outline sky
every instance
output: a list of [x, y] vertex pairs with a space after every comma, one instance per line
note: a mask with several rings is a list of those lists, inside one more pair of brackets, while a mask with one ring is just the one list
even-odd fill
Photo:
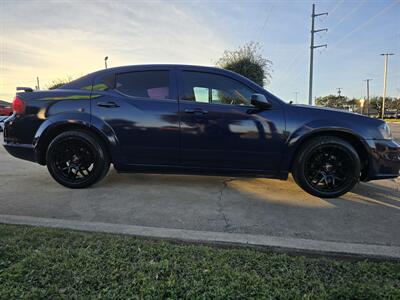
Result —
[[90, 1], [0, 0], [0, 99], [12, 102], [16, 86], [36, 87], [36, 77], [39, 76], [41, 89], [55, 79], [76, 78], [91, 72], [104, 68], [104, 57], [109, 56], [108, 67], [152, 63], [175, 63], [213, 66], [225, 50], [233, 50], [247, 42], [259, 42], [262, 47], [262, 55], [273, 62], [272, 80], [265, 88], [286, 101], [296, 100], [300, 103], [308, 103], [309, 53], [312, 3], [316, 4], [316, 13], [328, 12], [328, 16], [316, 17], [316, 29], [327, 27], [329, 31], [316, 34], [315, 45], [328, 44], [327, 48], [316, 48], [314, 55], [314, 97], [337, 93], [337, 88], [341, 88], [344, 96], [360, 98], [366, 96], [366, 84], [364, 79], [371, 78], [370, 95], [382, 95], [383, 87], [384, 60], [380, 53], [396, 53], [389, 57], [387, 96], [400, 97], [400, 0], [274, 1], [205, 1]]

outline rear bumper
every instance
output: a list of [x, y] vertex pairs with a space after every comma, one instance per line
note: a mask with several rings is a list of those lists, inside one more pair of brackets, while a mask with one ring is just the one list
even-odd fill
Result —
[[17, 158], [34, 162], [37, 162], [36, 157], [36, 156], [33, 145], [19, 144], [6, 144], [5, 142], [4, 146], [8, 153]]
[[32, 128], [32, 124], [22, 118], [18, 118], [16, 115], [12, 115], [4, 121], [4, 147], [8, 153], [17, 158], [33, 162], [37, 162], [36, 153], [29, 130]]
[[400, 176], [400, 144], [395, 141], [391, 140], [366, 140], [367, 143], [370, 149], [369, 167], [369, 171], [367, 176], [364, 181], [393, 178]]

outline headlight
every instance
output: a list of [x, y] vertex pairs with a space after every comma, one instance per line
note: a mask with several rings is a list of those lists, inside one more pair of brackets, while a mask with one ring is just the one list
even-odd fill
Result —
[[392, 136], [390, 128], [386, 122], [384, 123], [378, 127], [379, 131], [381, 134], [383, 139], [392, 139]]

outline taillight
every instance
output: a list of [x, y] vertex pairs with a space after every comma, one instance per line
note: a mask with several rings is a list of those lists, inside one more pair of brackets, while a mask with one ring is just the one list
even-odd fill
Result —
[[16, 96], [12, 104], [13, 112], [17, 114], [23, 114], [25, 111], [25, 103], [22, 99], [17, 96]]

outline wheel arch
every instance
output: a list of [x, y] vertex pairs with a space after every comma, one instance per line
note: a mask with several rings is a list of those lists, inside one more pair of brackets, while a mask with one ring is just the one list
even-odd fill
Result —
[[72, 121], [70, 120], [65, 120], [54, 122], [49, 121], [42, 124], [42, 125], [38, 130], [35, 136], [34, 143], [36, 158], [37, 162], [42, 165], [46, 165], [46, 152], [48, 147], [50, 143], [55, 137], [61, 133], [66, 131], [77, 130], [82, 130], [86, 131], [90, 133], [99, 139], [104, 145], [106, 149], [109, 156], [111, 162], [113, 162], [113, 157], [112, 152], [113, 147], [116, 146], [117, 140], [116, 142], [115, 136], [109, 135], [102, 130], [92, 125], [88, 122], [84, 120], [76, 120]]
[[370, 162], [368, 149], [363, 139], [353, 132], [345, 129], [334, 128], [336, 129], [321, 129], [310, 132], [299, 139], [291, 146], [288, 147], [293, 149], [290, 150], [290, 159], [287, 168], [290, 172], [292, 169], [294, 161], [299, 151], [304, 144], [313, 139], [317, 137], [326, 136], [330, 136], [340, 138], [344, 140], [353, 146], [359, 156], [361, 163], [361, 175], [360, 179], [363, 180], [367, 178], [369, 169]]

